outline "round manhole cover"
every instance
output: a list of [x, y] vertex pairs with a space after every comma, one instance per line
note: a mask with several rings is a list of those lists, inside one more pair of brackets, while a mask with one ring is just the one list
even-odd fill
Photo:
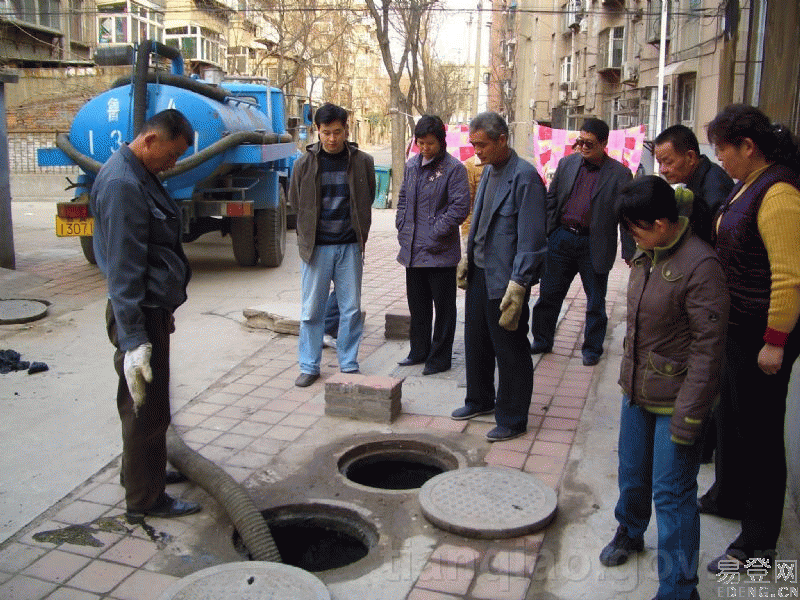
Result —
[[509, 538], [532, 533], [546, 526], [553, 518], [556, 512], [557, 500], [555, 492], [530, 474], [511, 469], [492, 467], [472, 467], [443, 473], [429, 480], [420, 489], [419, 498], [423, 514], [430, 522], [444, 530], [468, 537], [487, 539]]
[[215, 566], [198, 571], [176, 582], [160, 596], [158, 600], [229, 600], [234, 599], [265, 600], [330, 600], [331, 596], [326, 587], [317, 577], [299, 568], [279, 563], [261, 562], [235, 562]]
[[41, 318], [46, 315], [48, 308], [44, 302], [34, 300], [16, 299], [5, 299], [0, 301], [0, 324], [13, 324], [30, 322]]

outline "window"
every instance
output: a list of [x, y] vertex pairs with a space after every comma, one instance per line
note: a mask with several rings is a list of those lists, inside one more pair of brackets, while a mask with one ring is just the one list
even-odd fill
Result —
[[148, 39], [163, 42], [163, 13], [130, 2], [130, 13], [124, 3], [98, 6], [97, 29], [97, 41], [101, 44], [140, 42]]
[[0, 15], [8, 16], [28, 23], [54, 29], [60, 29], [60, 19], [61, 5], [59, 0], [0, 0]]
[[568, 32], [573, 28], [579, 28], [582, 18], [582, 0], [567, 0], [566, 4], [562, 5], [561, 9], [562, 13], [562, 31]]
[[222, 66], [222, 61], [225, 57], [226, 40], [217, 32], [194, 25], [186, 27], [167, 28], [164, 42], [171, 47], [179, 48], [185, 60], [200, 61]]
[[694, 126], [695, 118], [696, 75], [695, 73], [679, 75], [678, 88], [679, 95], [677, 108], [678, 112], [677, 118], [679, 123], [691, 128]]
[[561, 59], [560, 79], [560, 83], [565, 84], [569, 83], [573, 80], [572, 73], [572, 56], [566, 56]]
[[671, 28], [673, 12], [672, 0], [648, 0], [648, 9], [649, 19], [647, 40], [651, 43], [659, 43], [661, 32], [662, 1], [667, 1], [667, 26], [666, 39], [669, 40], [671, 36]]
[[[651, 87], [643, 88], [641, 101], [639, 105], [639, 113], [640, 117], [639, 122], [647, 125], [647, 139], [653, 139], [661, 132], [656, 129], [658, 105], [657, 98], [657, 87]], [[664, 85], [663, 96], [661, 106], [661, 112], [662, 118], [661, 127], [662, 131], [668, 125], [668, 112], [670, 93], [670, 86]]]
[[622, 63], [625, 27], [621, 26], [602, 30], [599, 35], [598, 42], [598, 63], [597, 67], [599, 71], [611, 69], [621, 69]]

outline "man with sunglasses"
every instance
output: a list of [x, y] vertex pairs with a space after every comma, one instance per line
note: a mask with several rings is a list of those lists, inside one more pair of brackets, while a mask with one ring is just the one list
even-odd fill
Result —
[[[580, 274], [587, 301], [582, 359], [585, 366], [597, 365], [602, 354], [607, 325], [605, 301], [609, 273], [615, 261], [617, 242], [619, 190], [632, 178], [631, 170], [605, 153], [609, 132], [609, 126], [601, 119], [590, 118], [583, 122], [575, 147], [576, 152], [565, 157], [559, 162], [547, 195], [547, 222], [548, 248], [545, 269], [540, 282], [540, 296], [532, 312], [533, 355], [552, 351], [557, 321], [561, 306], [576, 274]], [[632, 257], [635, 245], [629, 235], [623, 234], [623, 258], [627, 261]]]

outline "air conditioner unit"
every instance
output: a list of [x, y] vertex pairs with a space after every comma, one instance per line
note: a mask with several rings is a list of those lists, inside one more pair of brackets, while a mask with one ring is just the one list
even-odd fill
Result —
[[621, 73], [621, 81], [626, 82], [630, 82], [638, 80], [638, 65], [626, 62], [622, 64]]
[[578, 99], [578, 93], [577, 89], [572, 89], [567, 92], [567, 97], [568, 101], [577, 101]]
[[567, 100], [567, 95], [569, 93], [565, 90], [559, 90], [559, 93], [558, 98], [560, 103], [565, 103]]

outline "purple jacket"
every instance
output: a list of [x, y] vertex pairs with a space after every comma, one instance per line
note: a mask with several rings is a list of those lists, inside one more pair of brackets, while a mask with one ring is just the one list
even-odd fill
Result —
[[397, 259], [405, 267], [452, 267], [457, 265], [461, 256], [459, 226], [467, 217], [470, 201], [467, 173], [464, 165], [445, 151], [441, 156], [425, 166], [421, 165], [422, 155], [413, 156], [407, 163], [397, 205], [396, 224], [400, 249]]

